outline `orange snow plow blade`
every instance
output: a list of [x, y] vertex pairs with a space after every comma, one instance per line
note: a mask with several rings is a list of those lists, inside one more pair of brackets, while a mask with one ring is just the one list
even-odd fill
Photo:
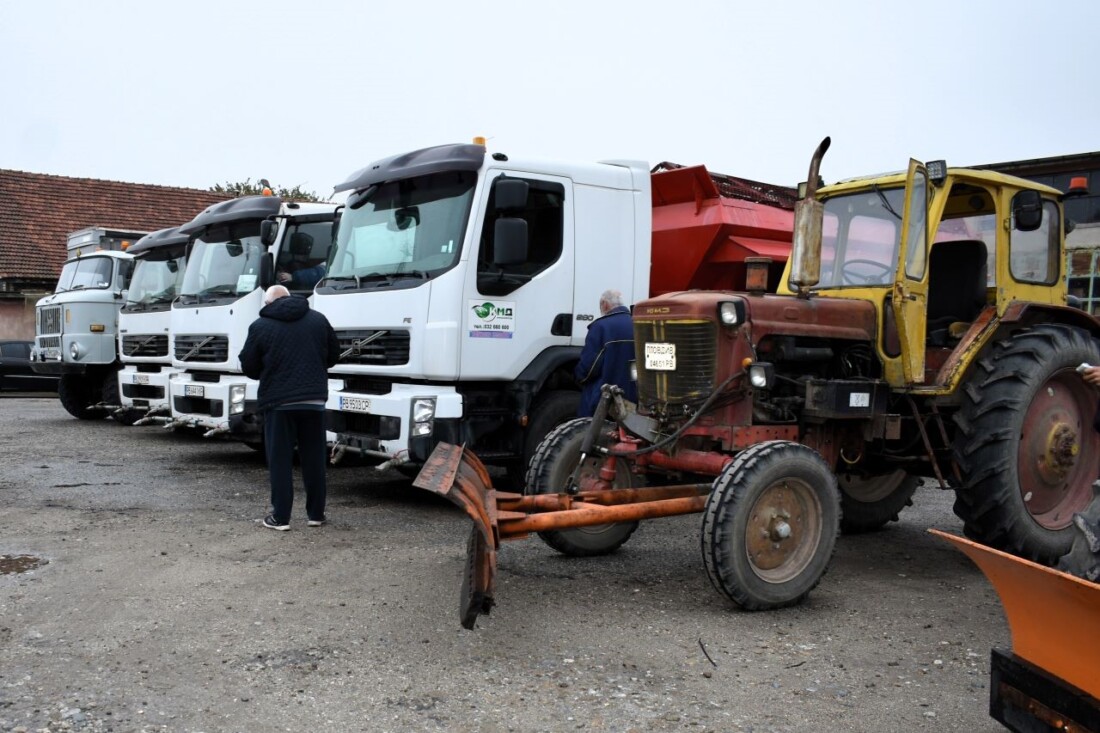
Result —
[[546, 493], [530, 495], [494, 490], [486, 468], [475, 455], [461, 446], [439, 443], [412, 484], [416, 487], [436, 493], [460, 507], [473, 522], [467, 549], [467, 558], [460, 596], [460, 620], [464, 628], [473, 629], [479, 614], [488, 613], [494, 604], [494, 584], [496, 572], [496, 555], [502, 541], [522, 538], [533, 532], [634, 521], [702, 512], [711, 484], [698, 484], [630, 489], [581, 490], [576, 493]]
[[1100, 585], [942, 531], [931, 529], [932, 533], [953, 544], [970, 558], [988, 578], [1001, 599], [1011, 632], [1012, 654], [994, 650], [991, 677], [991, 715], [1013, 730], [1030, 730], [1020, 722], [1026, 719], [1043, 721], [1053, 730], [1084, 732], [1100, 730], [1100, 614]]

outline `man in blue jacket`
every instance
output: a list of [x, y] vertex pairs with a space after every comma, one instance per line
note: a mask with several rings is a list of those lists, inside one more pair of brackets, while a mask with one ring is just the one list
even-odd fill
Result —
[[336, 364], [340, 353], [339, 340], [323, 314], [312, 311], [306, 298], [291, 296], [285, 285], [275, 285], [267, 289], [259, 318], [251, 324], [246, 341], [239, 357], [243, 374], [258, 381], [258, 409], [263, 412], [265, 445], [271, 488], [272, 512], [261, 521], [265, 528], [288, 531], [293, 499], [292, 453], [297, 445], [306, 497], [307, 526], [318, 527], [325, 523], [326, 477], [325, 403], [328, 393], [327, 370]]
[[621, 292], [614, 290], [607, 290], [601, 295], [599, 304], [601, 316], [590, 324], [580, 360], [575, 369], [575, 379], [583, 386], [578, 412], [581, 417], [592, 416], [600, 399], [600, 391], [603, 384], [614, 384], [623, 389], [625, 398], [637, 402], [636, 383], [630, 378], [629, 365], [634, 358], [633, 328], [630, 310], [623, 304]]

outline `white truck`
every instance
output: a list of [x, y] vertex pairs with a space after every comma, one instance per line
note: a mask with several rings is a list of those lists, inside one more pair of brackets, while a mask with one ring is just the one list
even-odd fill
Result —
[[169, 394], [169, 380], [173, 372], [170, 345], [171, 304], [176, 296], [184, 274], [189, 237], [175, 227], [155, 231], [139, 240], [127, 250], [134, 258], [134, 271], [119, 314], [119, 353], [122, 367], [118, 374], [120, 404], [123, 411], [140, 418], [136, 424], [168, 420], [170, 415]]
[[573, 164], [511, 157], [475, 143], [443, 145], [375, 161], [334, 188], [349, 195], [340, 216], [328, 274], [313, 293], [313, 308], [326, 316], [340, 337], [342, 357], [330, 373], [335, 385], [327, 403], [328, 429], [336, 434], [335, 455], [349, 451], [391, 465], [423, 463], [439, 441], [467, 445], [484, 460], [507, 468], [514, 485], [540, 440], [557, 425], [575, 416], [580, 395], [573, 372], [603, 291], [616, 288], [630, 304], [654, 294], [696, 288], [745, 289], [746, 261], [754, 256], [769, 261], [769, 287], [775, 287], [791, 247], [795, 190], [708, 172], [704, 166], [658, 165], [652, 174], [646, 162], [624, 161]]
[[68, 258], [63, 267], [54, 293], [39, 300], [36, 305], [36, 336], [31, 355], [33, 369], [36, 373], [59, 375], [58, 395], [67, 412], [80, 419], [91, 420], [114, 416], [117, 421], [129, 424], [137, 417], [120, 409], [117, 374], [120, 364], [117, 351], [118, 317], [124, 291], [128, 288], [133, 266], [133, 256], [124, 250], [146, 233], [99, 227], [90, 227], [70, 234], [67, 243]]
[[172, 363], [175, 371], [170, 380], [171, 422], [167, 426], [197, 429], [207, 436], [227, 436], [260, 450], [263, 444], [262, 415], [256, 411], [257, 383], [241, 374], [238, 357], [251, 323], [259, 316], [265, 287], [283, 280], [293, 293], [308, 296], [323, 271], [332, 241], [336, 204], [285, 202], [275, 196], [248, 196], [214, 204], [179, 229], [192, 239], [183, 281], [171, 309]]

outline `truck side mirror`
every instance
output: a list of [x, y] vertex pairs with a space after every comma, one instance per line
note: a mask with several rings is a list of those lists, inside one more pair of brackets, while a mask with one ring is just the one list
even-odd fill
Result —
[[1035, 231], [1041, 226], [1043, 217], [1043, 205], [1042, 198], [1038, 191], [1026, 190], [1017, 193], [1012, 200], [1012, 211], [1014, 222], [1014, 228], [1019, 231], [1026, 232]]
[[260, 239], [262, 244], [266, 247], [275, 243], [278, 229], [278, 222], [272, 219], [266, 219], [260, 222]]
[[265, 290], [274, 284], [274, 259], [272, 253], [266, 252], [260, 257], [259, 268], [259, 287]]
[[502, 267], [512, 265], [521, 264], [527, 261], [528, 241], [528, 225], [526, 220], [519, 218], [499, 218], [494, 223], [493, 260], [494, 265]]
[[501, 211], [522, 209], [526, 207], [529, 188], [528, 182], [522, 180], [509, 178], [498, 178], [494, 185], [495, 207], [497, 211]]

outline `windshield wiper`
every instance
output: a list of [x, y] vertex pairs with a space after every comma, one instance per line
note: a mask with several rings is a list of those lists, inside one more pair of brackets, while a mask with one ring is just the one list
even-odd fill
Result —
[[872, 184], [871, 188], [879, 198], [882, 203], [884, 208], [891, 214], [899, 220], [903, 219], [902, 215], [897, 212], [893, 207], [883, 192], [882, 192], [877, 184]]
[[401, 271], [394, 273], [395, 277], [405, 276], [409, 276], [424, 280], [428, 280], [430, 277], [427, 272], [418, 270], [411, 270], [409, 271]]
[[360, 280], [359, 276], [352, 275], [350, 276], [327, 276], [321, 280], [320, 285], [336, 282], [354, 282], [357, 289], [360, 287]]

